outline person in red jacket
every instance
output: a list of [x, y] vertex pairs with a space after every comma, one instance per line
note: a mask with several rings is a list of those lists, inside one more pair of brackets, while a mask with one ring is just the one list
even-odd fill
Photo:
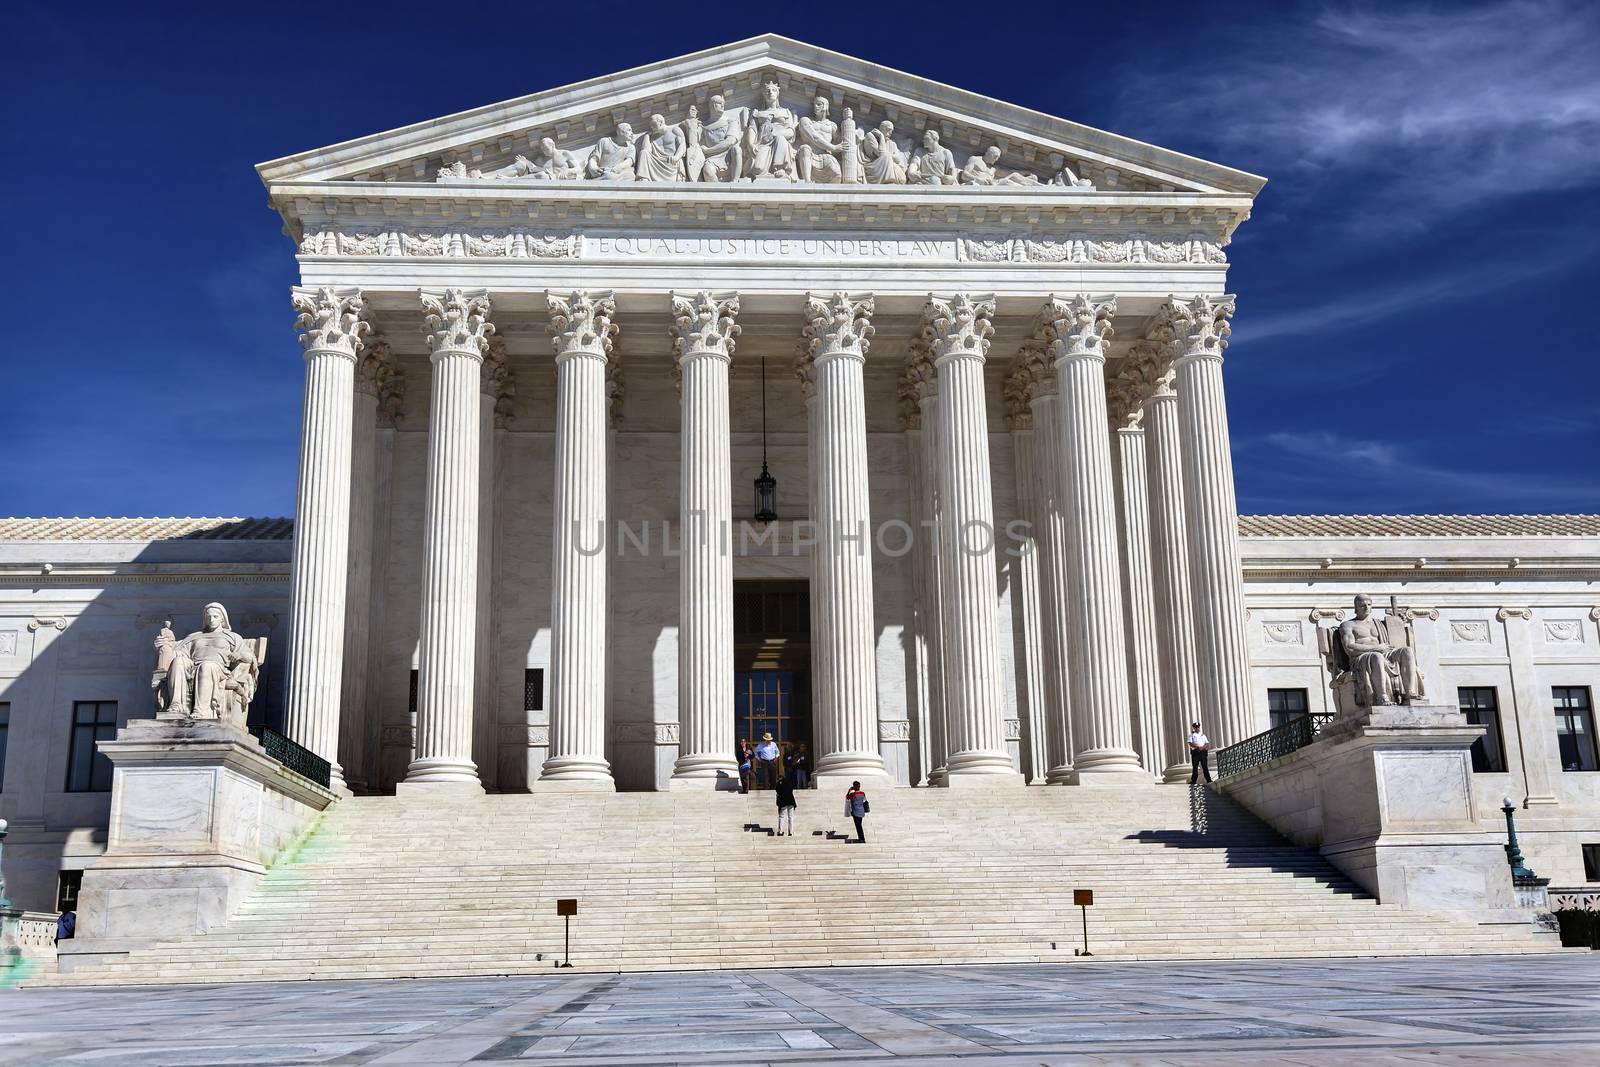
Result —
[[870, 809], [865, 793], [861, 789], [860, 781], [854, 781], [846, 795], [846, 815], [854, 820], [857, 835], [856, 843], [865, 843], [865, 838], [863, 821]]

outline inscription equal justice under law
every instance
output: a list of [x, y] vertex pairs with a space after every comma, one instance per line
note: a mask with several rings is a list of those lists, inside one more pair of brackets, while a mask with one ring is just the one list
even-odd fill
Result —
[[669, 258], [684, 257], [704, 259], [883, 259], [933, 261], [948, 261], [960, 258], [957, 239], [884, 239], [803, 237], [789, 238], [767, 237], [692, 237], [670, 238], [620, 236], [585, 238], [580, 255], [598, 258]]

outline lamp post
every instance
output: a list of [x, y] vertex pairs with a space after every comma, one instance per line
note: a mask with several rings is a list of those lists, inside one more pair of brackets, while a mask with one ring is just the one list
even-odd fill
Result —
[[1508, 842], [1505, 847], [1514, 883], [1537, 878], [1536, 874], [1526, 866], [1517, 839], [1514, 821], [1514, 806], [1509, 797], [1503, 797], [1502, 810], [1506, 819], [1508, 835]]
[[767, 454], [767, 420], [765, 360], [763, 355], [760, 360], [762, 413], [762, 466], [760, 475], [754, 480], [755, 498], [755, 506], [754, 521], [761, 523], [770, 523], [778, 518], [775, 508], [776, 479], [769, 472]]

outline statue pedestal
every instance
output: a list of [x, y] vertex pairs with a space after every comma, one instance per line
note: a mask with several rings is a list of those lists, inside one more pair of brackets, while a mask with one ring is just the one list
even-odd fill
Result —
[[1470, 746], [1484, 728], [1467, 724], [1459, 709], [1445, 704], [1371, 708], [1334, 720], [1313, 744], [1219, 783], [1222, 789], [1299, 845], [1315, 846], [1337, 867], [1384, 903], [1410, 909], [1473, 915], [1487, 920], [1526, 921], [1526, 913], [1518, 913], [1503, 841], [1479, 827], [1471, 785]]
[[134, 720], [98, 748], [115, 763], [106, 853], [85, 870], [80, 894], [76, 937], [60, 944], [58, 958], [62, 972], [127, 953], [162, 940], [202, 933], [224, 921], [260, 880], [270, 863], [336, 798], [334, 793], [282, 768], [247, 732], [213, 721]]

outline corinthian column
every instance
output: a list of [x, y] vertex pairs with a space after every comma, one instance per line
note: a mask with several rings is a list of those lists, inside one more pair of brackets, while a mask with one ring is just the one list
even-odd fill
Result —
[[924, 785], [942, 784], [947, 770], [947, 715], [944, 645], [943, 603], [948, 571], [940, 536], [942, 509], [939, 481], [938, 381], [929, 346], [919, 338], [913, 341], [901, 387], [910, 409], [906, 415], [908, 429], [914, 421], [920, 453], [917, 464], [918, 525], [914, 550], [919, 603], [919, 635], [925, 657], [926, 697], [918, 743]]
[[1159, 779], [1165, 770], [1159, 660], [1152, 582], [1146, 448], [1143, 414], [1141, 381], [1126, 370], [1108, 385], [1109, 413], [1117, 467], [1117, 498], [1121, 552], [1130, 701], [1135, 745], [1145, 772]]
[[1233, 296], [1215, 299], [1201, 295], [1184, 302], [1174, 297], [1162, 310], [1161, 327], [1172, 346], [1183, 453], [1184, 498], [1202, 703], [1208, 718], [1201, 719], [1216, 749], [1235, 743], [1265, 729], [1266, 723], [1257, 721], [1250, 680], [1241, 566], [1237, 540], [1237, 509], [1222, 374], [1222, 356], [1230, 329], [1228, 321], [1234, 310]]
[[547, 294], [557, 365], [557, 404], [550, 653], [550, 756], [544, 763], [539, 785], [610, 790], [615, 787], [605, 755], [607, 632], [607, 443], [608, 439], [607, 362], [613, 347], [615, 303], [610, 293], [574, 292], [568, 295]]
[[363, 302], [359, 289], [297, 288], [291, 294], [306, 361], [291, 584], [291, 616], [287, 663], [287, 729], [290, 737], [332, 764], [331, 783], [336, 792], [345, 789], [338, 751], [349, 541], [352, 429], [355, 363], [369, 325], [362, 320]]
[[1070, 710], [1071, 695], [1066, 644], [1068, 605], [1070, 601], [1065, 556], [1066, 518], [1062, 500], [1061, 432], [1058, 414], [1059, 404], [1054, 370], [1048, 361], [1045, 342], [1035, 339], [1024, 343], [1023, 354], [1033, 366], [1030, 406], [1033, 417], [1037, 487], [1035, 540], [1039, 550], [1041, 637], [1048, 709], [1043, 724], [1048, 736], [1049, 766], [1046, 783], [1056, 785], [1077, 781], [1073, 765], [1073, 737]]
[[475, 615], [475, 640], [473, 758], [486, 785], [493, 789], [497, 768], [498, 639], [495, 568], [498, 542], [497, 506], [499, 497], [499, 434], [509, 416], [509, 402], [515, 391], [506, 345], [501, 337], [491, 337], [485, 347], [485, 356], [480, 372], [479, 437], [478, 576]]
[[474, 690], [480, 470], [480, 373], [487, 342], [495, 327], [488, 321], [490, 302], [485, 290], [421, 290], [426, 335], [431, 351], [432, 375], [423, 560], [416, 751], [401, 788], [452, 787], [480, 792], [482, 788], [473, 759]]
[[1110, 335], [1115, 302], [1078, 295], [1068, 301], [1052, 299], [1041, 312], [1040, 323], [1055, 365], [1060, 406], [1058, 424], [1062, 446], [1062, 490], [1067, 513], [1065, 554], [1070, 592], [1068, 644], [1076, 752], [1073, 763], [1081, 785], [1097, 775], [1139, 771], [1138, 754], [1133, 750], [1119, 565], [1117, 520], [1110, 457], [1104, 376], [1105, 342]]
[[978, 784], [1023, 784], [1007, 752], [999, 693], [997, 599], [994, 553], [995, 535], [983, 374], [995, 304], [992, 298], [957, 294], [948, 300], [931, 296], [924, 310], [922, 336], [931, 350], [938, 377], [939, 487], [942, 512], [940, 535], [947, 547], [941, 554], [948, 565], [943, 603], [946, 700], [949, 754], [944, 784], [951, 787]]
[[1138, 346], [1132, 356], [1150, 384], [1145, 401], [1146, 464], [1150, 518], [1152, 571], [1164, 715], [1164, 779], [1168, 782], [1186, 782], [1191, 770], [1186, 741], [1192, 723], [1200, 719], [1199, 671], [1196, 657], [1183, 500], [1182, 455], [1177, 398], [1172, 388], [1173, 373], [1156, 345]]
[[374, 516], [378, 478], [377, 429], [379, 395], [387, 389], [393, 373], [393, 362], [388, 343], [376, 338], [362, 351], [355, 368], [351, 460], [348, 572], [344, 638], [339, 752], [348, 785], [356, 792], [365, 792], [366, 740], [369, 732], [367, 691], [372, 605]]
[[1019, 691], [1019, 719], [1022, 726], [1022, 764], [1029, 783], [1045, 783], [1049, 766], [1047, 732], [1044, 723], [1049, 705], [1042, 624], [1038, 529], [1038, 444], [1029, 407], [1031, 374], [1019, 355], [1005, 382], [1005, 402], [1013, 452], [1018, 516], [1028, 527], [1009, 567], [1013, 576], [1013, 597], [1019, 602], [1022, 615], [1022, 640], [1021, 687]]
[[837, 294], [807, 297], [804, 332], [807, 354], [813, 364], [817, 431], [811, 442], [818, 490], [813, 516], [820, 529], [814, 559], [824, 596], [819, 607], [826, 619], [822, 637], [827, 644], [820, 713], [822, 725], [816, 771], [819, 777], [863, 778], [888, 776], [878, 746], [871, 541], [864, 400], [864, 363], [873, 330], [869, 320], [874, 307], [872, 298]]
[[672, 295], [674, 356], [681, 374], [682, 429], [681, 434], [679, 688], [680, 749], [672, 781], [680, 786], [738, 778], [733, 756], [733, 659], [729, 395], [728, 374], [738, 329], [735, 319], [740, 306], [736, 295], [702, 293]]

